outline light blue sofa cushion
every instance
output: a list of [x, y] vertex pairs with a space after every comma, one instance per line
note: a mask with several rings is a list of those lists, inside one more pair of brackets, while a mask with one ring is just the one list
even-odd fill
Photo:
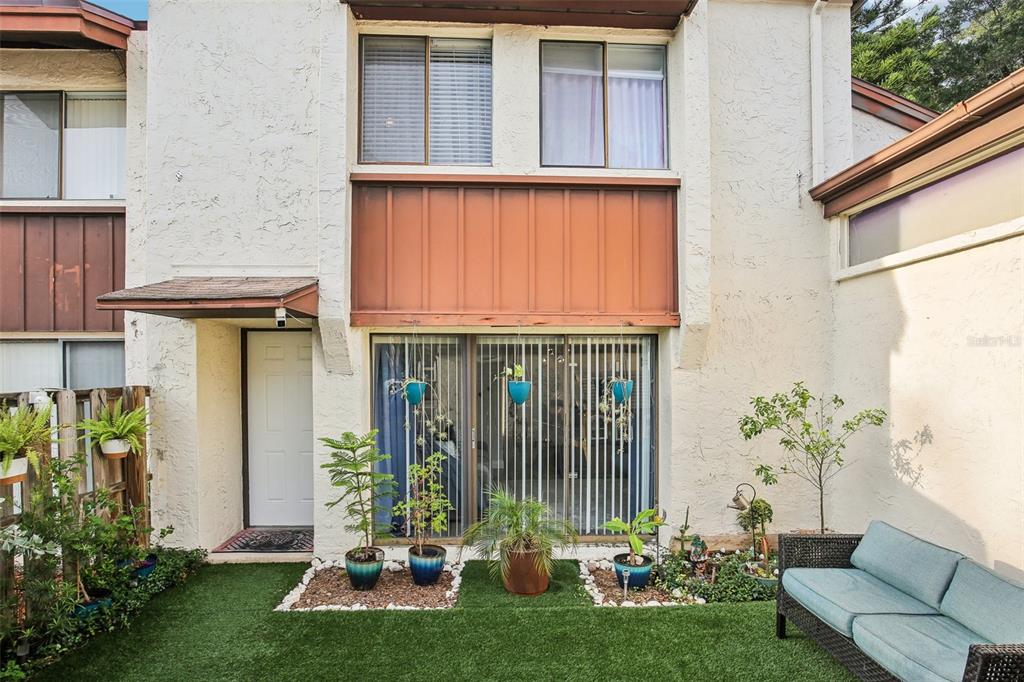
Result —
[[880, 521], [873, 521], [851, 557], [852, 565], [871, 574], [894, 587], [937, 609], [963, 555], [925, 541]]
[[962, 681], [970, 644], [987, 643], [983, 637], [950, 618], [941, 616], [869, 615], [857, 617], [853, 624], [853, 639], [858, 647], [883, 667], [901, 679], [928, 682], [957, 682]]
[[966, 558], [959, 563], [954, 577], [940, 607], [940, 611], [997, 644], [1024, 643], [1024, 586], [1001, 577]]
[[792, 568], [784, 571], [782, 581], [785, 591], [810, 612], [839, 632], [848, 637], [852, 637], [852, 625], [856, 616], [864, 614], [937, 614], [936, 610], [859, 569], [836, 569]]

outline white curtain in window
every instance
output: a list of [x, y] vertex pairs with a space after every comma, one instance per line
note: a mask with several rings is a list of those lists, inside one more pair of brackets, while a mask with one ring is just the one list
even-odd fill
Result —
[[491, 44], [489, 40], [453, 39], [432, 39], [430, 48], [429, 89], [430, 109], [429, 160], [431, 164], [491, 164], [491, 129], [492, 93]]
[[124, 93], [84, 93], [67, 95], [64, 141], [64, 198], [69, 199], [119, 199], [124, 197], [126, 128], [126, 102]]
[[665, 76], [665, 47], [655, 45], [616, 45], [608, 45], [608, 88], [609, 166], [619, 168], [661, 169], [666, 167]]
[[363, 71], [361, 120], [362, 126], [362, 147], [361, 160], [365, 162], [392, 162], [423, 163], [425, 151], [425, 108], [424, 104], [426, 72], [425, 59], [426, 48], [425, 39], [420, 37], [396, 37], [368, 36], [362, 40]]
[[74, 389], [115, 387], [124, 385], [125, 379], [124, 344], [119, 341], [75, 341], [65, 343], [65, 362], [67, 381], [67, 388]]
[[57, 198], [59, 189], [58, 176], [60, 136], [60, 95], [56, 93], [23, 93], [0, 95], [3, 112], [0, 136], [0, 166], [2, 170], [2, 185], [0, 198]]
[[542, 164], [549, 166], [604, 166], [604, 117], [603, 46], [599, 44], [577, 43], [543, 42], [542, 50]]
[[59, 388], [62, 384], [58, 341], [0, 341], [0, 392], [21, 392], [45, 388]]

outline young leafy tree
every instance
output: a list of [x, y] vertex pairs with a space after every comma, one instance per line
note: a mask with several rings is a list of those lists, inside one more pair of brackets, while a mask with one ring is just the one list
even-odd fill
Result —
[[440, 481], [441, 467], [447, 456], [441, 452], [436, 452], [427, 458], [422, 465], [414, 464], [409, 467], [410, 491], [407, 499], [395, 505], [393, 513], [405, 517], [407, 526], [413, 531], [417, 554], [423, 556], [423, 546], [428, 534], [440, 535], [448, 530], [448, 512], [454, 509]]
[[766, 432], [774, 431], [780, 434], [779, 444], [784, 448], [784, 461], [778, 472], [771, 465], [759, 464], [755, 470], [766, 486], [778, 483], [778, 473], [796, 476], [811, 484], [818, 492], [820, 532], [825, 533], [824, 496], [828, 482], [843, 469], [844, 461], [842, 454], [850, 437], [867, 426], [881, 426], [887, 415], [883, 410], [874, 408], [862, 410], [836, 427], [836, 415], [845, 403], [837, 394], [829, 398], [813, 395], [798, 381], [788, 393], [777, 393], [769, 397], [755, 397], [751, 399], [753, 414], [740, 417], [739, 427], [744, 439], [749, 440]]
[[[363, 543], [359, 549], [362, 560], [369, 559], [373, 532], [379, 529], [375, 519], [380, 515], [391, 511], [377, 502], [378, 497], [387, 497], [393, 494], [395, 487], [394, 475], [377, 471], [377, 464], [389, 459], [390, 455], [382, 453], [377, 448], [377, 429], [362, 435], [346, 432], [339, 439], [325, 438], [319, 439], [331, 449], [330, 461], [320, 466], [329, 472], [332, 484], [342, 490], [339, 498], [326, 504], [329, 509], [343, 503], [343, 510], [350, 523], [345, 526], [346, 530], [363, 535]], [[381, 524], [380, 529], [386, 528], [386, 524]]]

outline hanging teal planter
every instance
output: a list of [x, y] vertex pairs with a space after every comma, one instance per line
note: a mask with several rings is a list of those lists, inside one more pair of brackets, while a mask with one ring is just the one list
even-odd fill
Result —
[[516, 404], [520, 405], [524, 404], [529, 397], [531, 388], [531, 381], [511, 380], [507, 382], [507, 388], [510, 399]]
[[634, 384], [633, 380], [618, 380], [612, 382], [611, 386], [614, 399], [617, 404], [621, 404], [629, 400], [633, 391]]
[[405, 383], [404, 394], [408, 403], [415, 406], [420, 404], [424, 398], [427, 386], [426, 382], [416, 381]]

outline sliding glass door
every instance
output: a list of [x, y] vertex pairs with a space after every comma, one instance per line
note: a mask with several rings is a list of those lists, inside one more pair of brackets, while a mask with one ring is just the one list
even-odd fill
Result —
[[[408, 467], [436, 450], [449, 455], [443, 480], [455, 507], [450, 520], [450, 536], [457, 536], [486, 509], [488, 491], [501, 488], [519, 497], [531, 496], [545, 501], [558, 515], [569, 518], [584, 536], [607, 534], [602, 525], [613, 516], [628, 517], [655, 504], [655, 341], [653, 336], [511, 335], [443, 336], [399, 335], [374, 337], [374, 423], [382, 450], [393, 456], [386, 468], [397, 476], [400, 497], [408, 493]], [[532, 389], [528, 400], [519, 406], [509, 398], [503, 371], [520, 364]], [[428, 383], [426, 396], [420, 405], [411, 405], [396, 388], [409, 375]], [[401, 518], [391, 518], [394, 535], [406, 535]]]

